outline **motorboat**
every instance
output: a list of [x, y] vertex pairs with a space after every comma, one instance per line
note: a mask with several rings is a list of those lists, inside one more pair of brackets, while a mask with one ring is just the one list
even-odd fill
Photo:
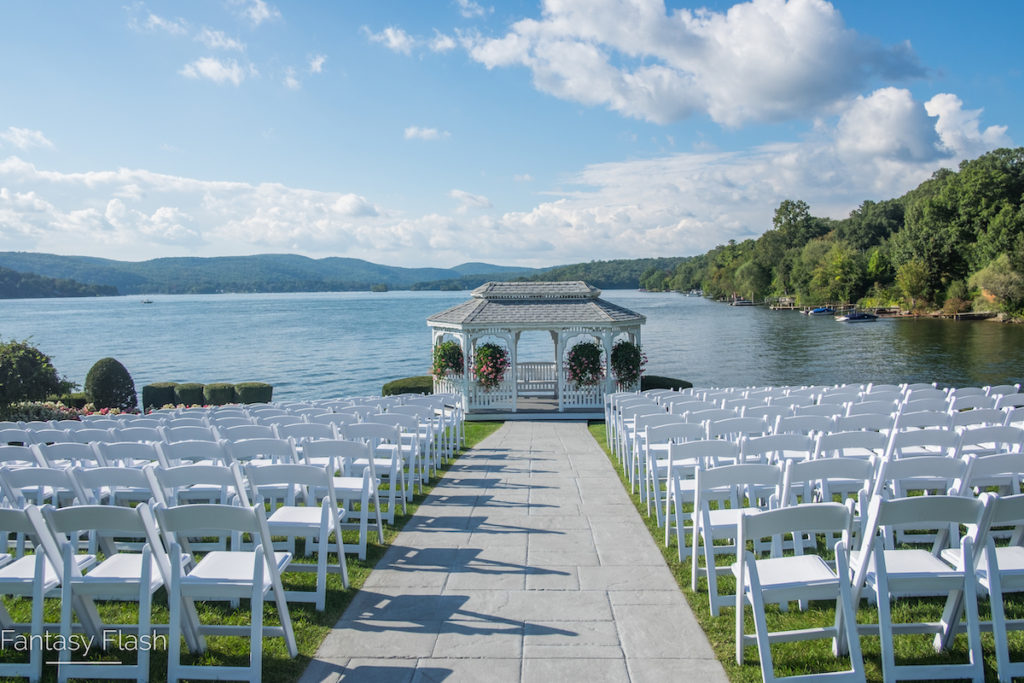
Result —
[[879, 316], [870, 313], [855, 311], [851, 311], [851, 312], [835, 317], [835, 320], [841, 322], [872, 322], [877, 320]]
[[735, 306], [755, 306], [754, 302], [748, 299], [742, 298], [738, 298], [733, 300], [730, 305]]
[[807, 315], [812, 316], [834, 316], [836, 312], [834, 308], [826, 306], [827, 307], [821, 307], [815, 308], [807, 312]]

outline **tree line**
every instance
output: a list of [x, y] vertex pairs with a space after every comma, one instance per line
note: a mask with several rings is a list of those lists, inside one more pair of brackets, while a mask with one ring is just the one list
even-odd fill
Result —
[[941, 307], [953, 313], [971, 310], [1003, 310], [1015, 314], [1024, 310], [1024, 148], [1000, 149], [961, 163], [958, 170], [941, 169], [916, 188], [898, 198], [877, 202], [865, 200], [844, 219], [837, 220], [813, 216], [806, 201], [789, 199], [782, 201], [773, 215], [772, 228], [757, 238], [720, 245], [702, 255], [681, 259], [671, 268], [651, 266], [641, 274], [638, 286], [655, 291], [702, 289], [706, 295], [716, 298], [746, 297], [755, 300], [786, 296], [795, 297], [797, 304], [858, 303], [863, 306], [898, 306], [913, 309]]

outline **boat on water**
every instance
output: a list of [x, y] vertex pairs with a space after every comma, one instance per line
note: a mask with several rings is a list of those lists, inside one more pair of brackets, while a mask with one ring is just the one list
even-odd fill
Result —
[[742, 298], [737, 298], [730, 303], [731, 306], [755, 306], [754, 302], [748, 299]]
[[878, 320], [878, 316], [873, 314], [857, 311], [851, 311], [843, 315], [837, 316], [836, 315], [835, 320], [841, 322], [870, 322]]
[[826, 306], [827, 307], [818, 307], [811, 310], [807, 311], [807, 316], [834, 316], [836, 312], [834, 308]]

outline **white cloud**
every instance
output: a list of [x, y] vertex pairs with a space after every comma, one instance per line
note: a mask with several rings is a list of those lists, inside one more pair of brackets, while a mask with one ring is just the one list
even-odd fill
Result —
[[215, 30], [205, 27], [196, 35], [196, 40], [211, 49], [216, 49], [240, 51], [245, 51], [245, 44], [238, 40], [227, 36], [223, 31]]
[[603, 105], [626, 116], [664, 124], [703, 112], [719, 123], [735, 127], [749, 121], [781, 120], [826, 111], [879, 78], [896, 79], [920, 76], [923, 72], [908, 45], [884, 46], [845, 27], [840, 14], [825, 0], [754, 0], [732, 6], [725, 14], [708, 10], [666, 10], [663, 0], [544, 0], [541, 19], [520, 19], [503, 37], [466, 36], [463, 42], [472, 58], [489, 68], [525, 66], [532, 72], [534, 84], [540, 90], [560, 98], [590, 105]]
[[982, 110], [962, 110], [963, 103], [955, 94], [941, 93], [932, 97], [924, 106], [930, 116], [938, 117], [936, 129], [945, 150], [955, 155], [969, 158], [996, 147], [1012, 146], [1012, 142], [1006, 134], [1007, 126], [989, 126], [984, 131], [980, 130], [979, 118]]
[[188, 31], [188, 23], [183, 19], [166, 19], [150, 12], [142, 26], [149, 31], [160, 30], [172, 35], [185, 35]]
[[532, 182], [534, 179], [532, 175], [527, 173], [522, 174], [517, 174], [512, 177], [515, 182]]
[[0, 132], [0, 140], [19, 149], [25, 150], [35, 147], [53, 149], [54, 145], [41, 131], [11, 126], [6, 131]]
[[428, 44], [431, 51], [440, 53], [441, 52], [447, 52], [458, 46], [452, 37], [435, 30], [435, 34]]
[[[183, 76], [194, 79], [205, 78], [218, 84], [231, 83], [236, 86], [240, 85], [245, 79], [248, 73], [235, 59], [224, 61], [211, 57], [204, 57], [184, 66], [179, 72]], [[255, 75], [255, 67], [249, 66], [248, 75]]]
[[395, 52], [407, 55], [411, 54], [412, 50], [416, 43], [415, 39], [403, 30], [399, 28], [389, 27], [378, 33], [373, 33], [365, 26], [361, 28], [370, 41], [381, 44]]
[[496, 212], [489, 197], [454, 188], [440, 201], [449, 208], [412, 215], [352, 192], [325, 192], [281, 185], [202, 180], [130, 169], [69, 173], [41, 169], [15, 156], [0, 160], [0, 238], [9, 250], [49, 251], [104, 256], [114, 244], [121, 258], [149, 258], [157, 255], [238, 254], [285, 250], [318, 256], [344, 255], [397, 265], [421, 265], [425, 252], [436, 265], [476, 259], [535, 266], [600, 259], [696, 254], [732, 239], [752, 238], [770, 227], [772, 213], [783, 198], [807, 200], [814, 215], [842, 217], [864, 200], [897, 197], [929, 177], [940, 166], [956, 168], [962, 158], [954, 146], [980, 151], [1011, 144], [1001, 126], [981, 127], [978, 112], [964, 109], [960, 99], [944, 94], [919, 104], [905, 91], [886, 88], [846, 102], [844, 111], [801, 140], [771, 143], [740, 152], [679, 153], [651, 159], [593, 164], [562, 180], [562, 188], [543, 201], [514, 211]]
[[435, 128], [429, 128], [414, 126], [410, 126], [404, 129], [404, 138], [408, 140], [412, 139], [425, 140], [436, 140], [450, 137], [449, 131], [441, 131]]
[[301, 83], [296, 76], [296, 70], [292, 67], [288, 67], [285, 71], [285, 75], [282, 83], [288, 88], [292, 90], [297, 90], [301, 88]]
[[459, 202], [459, 207], [455, 210], [459, 213], [466, 213], [470, 208], [482, 209], [491, 208], [493, 203], [485, 196], [471, 193], [457, 189], [450, 190], [449, 196]]
[[456, 0], [461, 15], [466, 18], [471, 18], [483, 16], [485, 12], [484, 8], [480, 5], [472, 0]]
[[323, 72], [325, 62], [327, 59], [327, 55], [319, 54], [310, 58], [308, 67], [311, 74], [318, 74]]
[[276, 19], [281, 17], [280, 12], [274, 7], [269, 5], [263, 0], [250, 0], [246, 4], [243, 13], [255, 27], [266, 21]]

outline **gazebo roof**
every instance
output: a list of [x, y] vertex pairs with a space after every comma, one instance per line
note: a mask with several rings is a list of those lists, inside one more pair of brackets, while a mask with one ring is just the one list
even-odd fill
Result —
[[429, 325], [448, 325], [482, 327], [509, 325], [517, 327], [588, 325], [617, 327], [622, 324], [642, 324], [647, 320], [644, 316], [599, 298], [601, 291], [581, 281], [566, 282], [488, 282], [474, 290], [470, 300], [429, 317], [427, 321]]

